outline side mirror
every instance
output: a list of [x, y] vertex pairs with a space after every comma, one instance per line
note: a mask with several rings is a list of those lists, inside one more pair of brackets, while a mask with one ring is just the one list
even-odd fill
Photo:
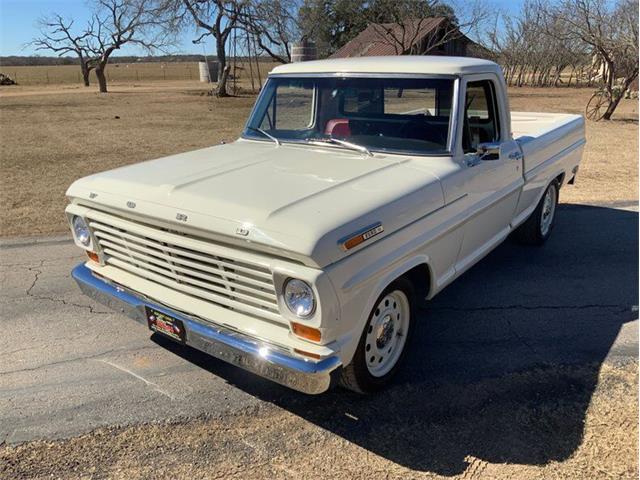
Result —
[[500, 143], [494, 142], [487, 143], [482, 143], [478, 145], [476, 152], [480, 160], [495, 160], [499, 159], [500, 149]]

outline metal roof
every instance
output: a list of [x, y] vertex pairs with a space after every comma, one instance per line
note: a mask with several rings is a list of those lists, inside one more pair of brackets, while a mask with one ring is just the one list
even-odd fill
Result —
[[419, 43], [429, 35], [434, 35], [442, 25], [449, 23], [445, 17], [428, 17], [426, 18], [408, 20], [402, 23], [388, 23], [380, 24], [372, 23], [363, 31], [333, 54], [331, 58], [370, 56], [399, 55], [409, 51], [411, 47]]

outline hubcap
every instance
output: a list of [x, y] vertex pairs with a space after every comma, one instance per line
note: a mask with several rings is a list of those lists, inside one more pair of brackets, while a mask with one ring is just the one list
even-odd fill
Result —
[[386, 295], [376, 307], [367, 326], [367, 331], [365, 339], [365, 352], [367, 369], [374, 377], [380, 377], [388, 373], [395, 365], [400, 357], [404, 347], [410, 319], [409, 301], [406, 295], [399, 289]]
[[555, 186], [551, 185], [547, 190], [544, 197], [542, 211], [541, 216], [540, 229], [543, 236], [547, 235], [552, 225], [555, 212], [556, 205], [557, 199]]

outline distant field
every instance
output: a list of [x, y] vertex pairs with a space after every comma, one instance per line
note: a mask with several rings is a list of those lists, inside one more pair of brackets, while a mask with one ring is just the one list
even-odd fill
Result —
[[[168, 63], [153, 62], [141, 63], [118, 63], [110, 64], [107, 69], [107, 80], [115, 82], [142, 82], [172, 80], [199, 80], [198, 62], [184, 62]], [[83, 84], [79, 66], [73, 65], [61, 65], [59, 66], [0, 66], [0, 73], [8, 75], [20, 85], [48, 85], [71, 84]], [[238, 62], [236, 69], [238, 78], [249, 79], [251, 70], [246, 62]], [[261, 78], [276, 65], [270, 62], [260, 62], [260, 74]], [[255, 62], [252, 66], [254, 78], [258, 79]], [[98, 82], [92, 72], [91, 79], [93, 83]]]

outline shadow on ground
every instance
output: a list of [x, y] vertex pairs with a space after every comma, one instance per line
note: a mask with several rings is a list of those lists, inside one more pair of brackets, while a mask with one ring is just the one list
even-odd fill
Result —
[[638, 216], [636, 212], [578, 205], [561, 205], [554, 235], [543, 248], [524, 247], [507, 241], [433, 300], [427, 309], [421, 311], [412, 351], [394, 387], [377, 395], [365, 398], [340, 389], [312, 398], [278, 386], [187, 348], [154, 337], [154, 341], [249, 393], [289, 411], [361, 447], [411, 469], [453, 475], [464, 472], [471, 456], [485, 461], [540, 465], [569, 458], [581, 443], [586, 410], [597, 383], [600, 367], [624, 323], [638, 318], [632, 306], [638, 304]]

